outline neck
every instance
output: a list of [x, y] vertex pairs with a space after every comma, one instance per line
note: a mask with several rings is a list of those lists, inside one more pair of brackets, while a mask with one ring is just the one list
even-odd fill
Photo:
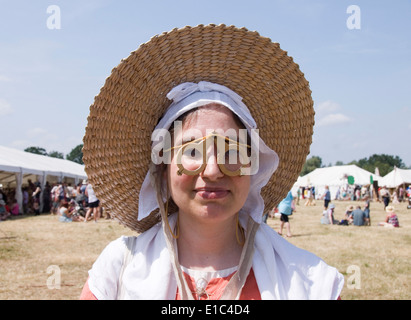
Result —
[[191, 216], [180, 213], [179, 221], [180, 229], [180, 236], [177, 241], [178, 249], [178, 253], [180, 264], [188, 268], [196, 269], [215, 270], [219, 270], [237, 266], [239, 262], [242, 250], [242, 246], [238, 244], [236, 236], [237, 220], [236, 214], [225, 221], [216, 223], [206, 223]]

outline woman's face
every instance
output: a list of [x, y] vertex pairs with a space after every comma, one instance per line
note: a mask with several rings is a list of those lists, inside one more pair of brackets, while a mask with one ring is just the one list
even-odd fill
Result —
[[[176, 157], [172, 157], [171, 165], [168, 165], [167, 171], [168, 185], [171, 196], [178, 207], [180, 216], [188, 215], [191, 217], [206, 223], [220, 222], [233, 217], [243, 206], [248, 196], [250, 185], [250, 175], [238, 176], [230, 176], [223, 174], [217, 163], [215, 145], [210, 143], [207, 150], [207, 164], [202, 172], [196, 175], [177, 174], [179, 169], [176, 162]], [[200, 131], [203, 137], [209, 134], [213, 131], [217, 131], [227, 132], [228, 129], [234, 129], [237, 133], [240, 128], [237, 123], [232, 112], [228, 109], [224, 107], [216, 105], [212, 105], [199, 108], [188, 121], [183, 122], [181, 131], [175, 133], [174, 141], [181, 141], [185, 142], [191, 140], [189, 136], [189, 130], [194, 128]]]

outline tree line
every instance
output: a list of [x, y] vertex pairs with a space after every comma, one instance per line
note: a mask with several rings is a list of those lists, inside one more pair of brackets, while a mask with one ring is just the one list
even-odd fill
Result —
[[47, 152], [45, 148], [34, 146], [29, 147], [25, 149], [24, 150], [24, 151], [32, 153], [50, 157], [69, 160], [80, 164], [84, 164], [83, 161], [83, 151], [82, 153], [83, 144], [79, 144], [74, 148], [64, 157], [64, 154], [58, 151], [53, 151]]
[[[380, 176], [384, 176], [390, 172], [396, 167], [402, 169], [411, 169], [411, 167], [407, 167], [400, 157], [391, 155], [383, 154], [374, 154], [372, 156], [358, 160], [359, 161], [354, 160], [346, 164], [341, 161], [337, 161], [334, 166], [345, 165], [351, 165], [353, 164], [370, 172], [374, 173], [376, 168], [379, 170]], [[304, 176], [317, 168], [328, 167], [332, 166], [332, 164], [327, 165], [323, 165], [321, 157], [317, 156], [313, 156], [307, 160], [299, 176]]]

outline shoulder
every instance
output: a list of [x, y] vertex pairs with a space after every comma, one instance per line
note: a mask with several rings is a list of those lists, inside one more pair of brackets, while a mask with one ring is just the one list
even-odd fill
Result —
[[[268, 291], [274, 292], [271, 297], [285, 299], [337, 299], [341, 292], [344, 281], [344, 277], [339, 273], [337, 269], [328, 265], [320, 258], [314, 254], [306, 250], [297, 247], [280, 236], [267, 225], [261, 225], [258, 232], [260, 234], [256, 238], [256, 250], [260, 256], [260, 264], [264, 263], [266, 268], [256, 267], [260, 272], [256, 276], [257, 281]], [[262, 285], [265, 276], [262, 270], [266, 270], [266, 273], [271, 274]]]
[[[123, 236], [109, 243], [104, 249], [93, 265], [89, 273], [89, 285], [91, 292], [95, 295], [98, 300], [104, 300], [106, 299], [113, 300], [117, 298], [119, 278], [123, 271], [123, 265], [127, 258], [133, 259], [133, 266], [137, 267], [146, 265], [146, 260], [151, 258], [152, 252], [156, 247], [161, 245], [157, 239], [161, 227], [157, 225], [137, 236]], [[126, 261], [125, 266], [128, 265]]]
[[127, 246], [127, 244], [130, 240], [135, 241], [134, 237], [121, 236], [121, 237], [109, 243], [103, 250], [93, 265], [89, 273], [89, 281], [88, 281], [91, 292], [95, 295], [98, 300], [103, 300], [107, 299], [112, 300], [116, 298], [117, 292], [118, 279], [120, 274]]

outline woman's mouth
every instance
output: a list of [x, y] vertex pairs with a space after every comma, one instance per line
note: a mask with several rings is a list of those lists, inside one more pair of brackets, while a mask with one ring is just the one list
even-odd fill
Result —
[[230, 191], [226, 189], [222, 189], [216, 188], [217, 189], [209, 188], [197, 188], [199, 189], [195, 189], [196, 194], [203, 199], [209, 200], [220, 199], [221, 199], [227, 196], [229, 192]]

